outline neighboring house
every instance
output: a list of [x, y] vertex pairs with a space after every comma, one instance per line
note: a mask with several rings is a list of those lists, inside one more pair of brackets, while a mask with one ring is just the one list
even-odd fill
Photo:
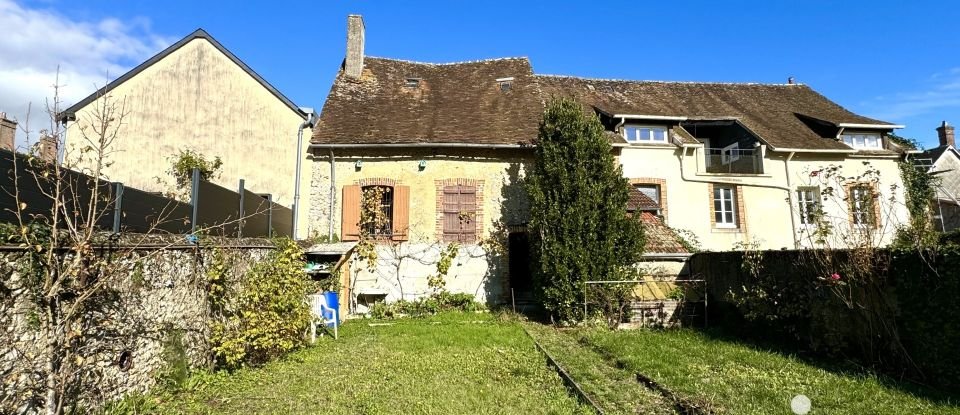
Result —
[[934, 209], [934, 226], [940, 231], [949, 231], [960, 228], [960, 154], [955, 146], [954, 127], [945, 121], [937, 129], [940, 146], [922, 152], [913, 157], [915, 164], [926, 169], [931, 174], [939, 179], [939, 183], [936, 189], [936, 197]]
[[[504, 302], [530, 288], [526, 227], [529, 211], [521, 183], [533, 156], [532, 147], [545, 103], [553, 97], [570, 97], [582, 103], [586, 113], [600, 117], [627, 178], [635, 186], [628, 209], [641, 215], [648, 232], [648, 258], [681, 259], [689, 253], [672, 228], [687, 230], [705, 250], [729, 250], [745, 244], [767, 249], [813, 246], [809, 223], [817, 211], [838, 230], [868, 235], [885, 244], [906, 215], [898, 164], [904, 153], [884, 136], [899, 126], [855, 115], [801, 84], [778, 85], [619, 81], [535, 75], [527, 58], [509, 58], [446, 64], [432, 64], [364, 56], [363, 20], [358, 16], [349, 16], [347, 56], [331, 88], [310, 144], [314, 161], [310, 222], [347, 241], [358, 239], [362, 194], [377, 188], [389, 195], [381, 207], [391, 221], [379, 247], [378, 266], [372, 271], [355, 267], [349, 281], [359, 305], [370, 299], [412, 299], [429, 292], [426, 277], [434, 273], [440, 245], [453, 240], [464, 245], [448, 278], [447, 289], [475, 294], [489, 302]], [[844, 182], [830, 205], [821, 204], [826, 185], [818, 182], [832, 165], [846, 176], [859, 176], [867, 170], [878, 170], [878, 183]], [[844, 246], [845, 241], [831, 240], [831, 246]], [[680, 272], [674, 264], [667, 272]]]
[[[117, 107], [114, 117], [124, 122], [110, 147], [109, 164], [104, 171], [110, 180], [148, 191], [169, 191], [175, 187], [167, 171], [172, 165], [171, 159], [182, 150], [193, 149], [208, 158], [219, 157], [223, 160], [221, 176], [213, 181], [229, 189], [237, 189], [239, 180], [245, 179], [245, 189], [262, 194], [270, 194], [275, 202], [288, 206], [293, 204], [299, 128], [309, 118], [308, 111], [297, 106], [205, 31], [198, 29], [61, 113], [61, 121], [66, 122], [65, 155], [72, 161], [86, 144], [81, 129], [92, 135], [97, 112], [101, 110], [106, 93]], [[305, 236], [308, 230], [306, 220], [300, 220], [300, 235]], [[303, 179], [301, 188], [308, 192], [309, 180]], [[301, 217], [306, 218], [307, 208], [300, 208]], [[88, 159], [78, 167], [89, 167]], [[309, 163], [304, 163], [303, 171], [308, 172]], [[309, 129], [303, 134], [309, 138]]]
[[0, 150], [14, 151], [15, 145], [15, 139], [17, 126], [17, 122], [6, 118], [6, 112], [0, 112]]

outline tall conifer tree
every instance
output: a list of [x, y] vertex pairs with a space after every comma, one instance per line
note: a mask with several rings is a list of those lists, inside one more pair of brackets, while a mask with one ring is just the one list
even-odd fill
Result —
[[626, 212], [629, 195], [629, 182], [623, 176], [621, 167], [615, 163], [611, 145], [604, 136], [604, 128], [596, 117], [586, 115], [579, 104], [566, 98], [549, 103], [541, 123], [535, 151], [535, 162], [526, 184], [531, 203], [532, 269], [538, 297], [551, 316], [567, 322], [584, 318], [581, 306], [585, 280], [613, 280], [622, 278], [642, 254], [645, 239], [639, 217], [630, 217]]

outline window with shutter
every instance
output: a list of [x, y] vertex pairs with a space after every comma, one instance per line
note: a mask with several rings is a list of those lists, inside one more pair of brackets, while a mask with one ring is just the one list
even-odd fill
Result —
[[475, 186], [457, 185], [443, 186], [442, 215], [442, 228], [444, 241], [449, 242], [471, 243], [476, 241], [477, 235], [477, 192]]

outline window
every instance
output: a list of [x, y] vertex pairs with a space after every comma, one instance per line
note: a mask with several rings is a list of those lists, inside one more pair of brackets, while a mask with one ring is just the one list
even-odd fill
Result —
[[470, 243], [475, 242], [477, 235], [477, 186], [459, 185], [453, 185], [443, 186], [443, 208], [442, 229], [444, 241]]
[[714, 202], [714, 217], [717, 228], [737, 228], [737, 222], [736, 189], [732, 187], [714, 186], [713, 194]]
[[850, 187], [849, 194], [851, 216], [851, 220], [854, 225], [861, 226], [873, 226], [876, 224], [875, 203], [875, 198], [873, 186], [866, 184], [858, 184]]
[[643, 194], [648, 197], [659, 205], [661, 204], [660, 201], [661, 198], [660, 193], [660, 186], [656, 184], [637, 184], [633, 186]]
[[740, 159], [740, 151], [738, 143], [734, 143], [730, 145], [725, 147], [721, 151], [721, 164], [728, 164], [736, 161]]
[[819, 210], [819, 200], [820, 192], [818, 187], [800, 187], [796, 190], [800, 219], [800, 223], [804, 225], [810, 225], [815, 224], [817, 215]]
[[367, 235], [378, 237], [384, 237], [391, 236], [393, 232], [393, 188], [389, 186], [375, 185], [362, 187], [361, 213], [360, 224]]
[[843, 142], [853, 148], [858, 149], [882, 149], [883, 147], [881, 135], [877, 133], [851, 133], [847, 134], [843, 134], [842, 137]]
[[624, 135], [627, 141], [633, 143], [666, 143], [668, 135], [666, 127], [658, 126], [627, 126], [624, 130]]

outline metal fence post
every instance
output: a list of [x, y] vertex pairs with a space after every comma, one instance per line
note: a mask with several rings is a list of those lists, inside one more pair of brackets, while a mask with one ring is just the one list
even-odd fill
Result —
[[244, 209], [244, 204], [245, 194], [244, 196], [245, 180], [240, 178], [239, 183], [239, 187], [238, 191], [239, 195], [239, 207], [238, 228], [238, 232], [237, 237], [241, 239], [243, 234], [244, 218], [245, 214]]
[[124, 187], [122, 183], [116, 182], [118, 183], [114, 183], [114, 205], [113, 210], [114, 214], [113, 223], [113, 233], [116, 234], [120, 233], [121, 224], [122, 216], [122, 203]]
[[192, 185], [191, 202], [192, 206], [191, 229], [191, 234], [195, 234], [197, 229], [198, 211], [199, 194], [200, 176], [200, 172], [198, 168], [194, 168], [192, 171]]
[[267, 216], [268, 214], [267, 223], [267, 238], [273, 237], [273, 226], [272, 222], [273, 218], [273, 208], [272, 195], [268, 195], [266, 199], [267, 201]]

